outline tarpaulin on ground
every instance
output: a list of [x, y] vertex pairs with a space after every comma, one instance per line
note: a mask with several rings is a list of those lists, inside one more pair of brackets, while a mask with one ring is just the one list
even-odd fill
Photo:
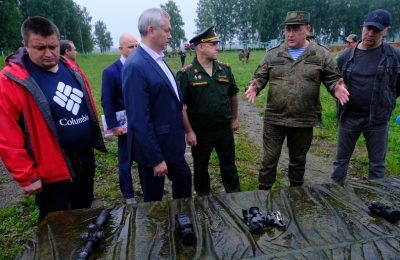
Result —
[[[257, 191], [199, 197], [188, 199], [143, 203], [133, 206], [121, 206], [113, 208], [105, 229], [105, 238], [99, 242], [90, 259], [232, 259], [255, 258], [264, 259], [271, 258], [280, 259], [400, 259], [400, 232], [399, 223], [393, 224], [370, 213], [368, 206], [371, 201], [381, 201], [400, 210], [400, 179], [387, 179], [378, 181], [352, 182], [344, 186], [326, 184], [266, 191]], [[33, 259], [75, 259], [84, 244], [80, 239], [80, 233], [86, 230], [88, 222], [94, 222], [100, 209], [53, 212], [39, 226], [35, 240], [24, 253], [22, 258]], [[253, 206], [257, 206], [264, 213], [280, 210], [287, 228], [267, 228], [259, 235], [252, 234], [242, 218], [242, 210]], [[192, 221], [197, 240], [193, 246], [183, 246], [180, 236], [176, 233], [175, 214], [186, 211]]]

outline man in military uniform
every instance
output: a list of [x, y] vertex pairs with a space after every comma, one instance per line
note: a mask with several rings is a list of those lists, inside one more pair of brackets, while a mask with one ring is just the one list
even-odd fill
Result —
[[346, 46], [346, 48], [350, 48], [357, 45], [358, 41], [358, 36], [355, 34], [351, 34], [347, 36], [345, 40]]
[[307, 41], [306, 37], [311, 30], [309, 13], [301, 11], [288, 12], [285, 22], [285, 42], [269, 50], [255, 72], [253, 79], [246, 92], [246, 96], [251, 104], [255, 99], [256, 95], [269, 83], [268, 98], [265, 112], [263, 140], [264, 154], [259, 175], [259, 189], [270, 189], [275, 181], [278, 161], [284, 139], [287, 138], [287, 144], [289, 151], [289, 171], [288, 175], [291, 186], [301, 186], [303, 183], [307, 153], [310, 147], [313, 136], [313, 128], [317, 122], [317, 114], [321, 112], [319, 101], [320, 84], [323, 83], [329, 92], [339, 100], [342, 105], [348, 101], [348, 93], [338, 71], [335, 63], [332, 59], [328, 50], [323, 46], [311, 41]]
[[192, 147], [192, 151], [194, 166], [194, 188], [198, 195], [207, 195], [210, 191], [210, 180], [208, 172], [208, 164], [212, 150], [215, 148], [220, 164], [220, 168], [222, 180], [226, 192], [236, 192], [240, 191], [239, 179], [235, 163], [235, 147], [233, 133], [239, 126], [237, 118], [238, 110], [238, 101], [236, 95], [238, 91], [230, 66], [216, 60], [218, 56], [218, 48], [219, 39], [212, 26], [189, 41], [195, 46], [196, 55], [192, 63], [185, 67], [177, 73], [177, 78], [183, 93], [185, 106], [184, 113], [184, 118], [187, 143]]
[[310, 32], [306, 37], [306, 38], [308, 41], [312, 41], [316, 42], [316, 38], [313, 32]]

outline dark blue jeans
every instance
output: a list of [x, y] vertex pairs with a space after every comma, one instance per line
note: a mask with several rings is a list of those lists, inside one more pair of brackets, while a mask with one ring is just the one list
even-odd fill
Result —
[[347, 175], [348, 165], [357, 141], [362, 132], [366, 141], [366, 145], [368, 153], [369, 163], [369, 171], [368, 178], [371, 179], [383, 178], [385, 174], [385, 160], [387, 148], [389, 124], [388, 122], [379, 124], [370, 124], [368, 117], [355, 118], [355, 117], [343, 116], [341, 121], [339, 122], [338, 139], [336, 156], [333, 165], [333, 171], [331, 177], [332, 180], [337, 183], [343, 184]]
[[133, 182], [131, 172], [132, 160], [130, 160], [127, 145], [127, 136], [125, 133], [124, 135], [118, 136], [118, 145], [119, 177], [119, 183], [120, 189], [122, 194], [125, 199], [129, 199], [134, 197]]

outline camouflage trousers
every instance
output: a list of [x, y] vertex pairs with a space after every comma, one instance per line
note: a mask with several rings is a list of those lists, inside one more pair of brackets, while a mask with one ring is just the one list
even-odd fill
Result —
[[268, 188], [272, 187], [276, 179], [277, 171], [277, 167], [282, 148], [283, 143], [286, 137], [287, 139], [287, 145], [289, 152], [289, 159], [288, 176], [291, 186], [301, 186], [303, 183], [307, 153], [311, 145], [313, 134], [313, 128], [311, 127], [304, 128], [294, 127], [288, 127], [277, 125], [275, 125], [264, 122], [263, 142], [264, 156], [263, 154], [262, 164], [259, 173], [259, 183]]

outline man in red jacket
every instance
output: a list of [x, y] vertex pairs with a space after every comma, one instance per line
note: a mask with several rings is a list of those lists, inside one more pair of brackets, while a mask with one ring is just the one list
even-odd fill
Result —
[[13, 177], [19, 184], [25, 194], [36, 195], [36, 202], [40, 211], [38, 221], [42, 221], [47, 214], [53, 211], [90, 207], [93, 200], [93, 180], [95, 169], [93, 148], [106, 152], [98, 122], [94, 103], [87, 79], [76, 64], [60, 57], [60, 36], [58, 28], [50, 21], [42, 17], [29, 17], [22, 25], [21, 30], [24, 46], [6, 58], [6, 66], [0, 73], [0, 156], [8, 170], [12, 173]]

